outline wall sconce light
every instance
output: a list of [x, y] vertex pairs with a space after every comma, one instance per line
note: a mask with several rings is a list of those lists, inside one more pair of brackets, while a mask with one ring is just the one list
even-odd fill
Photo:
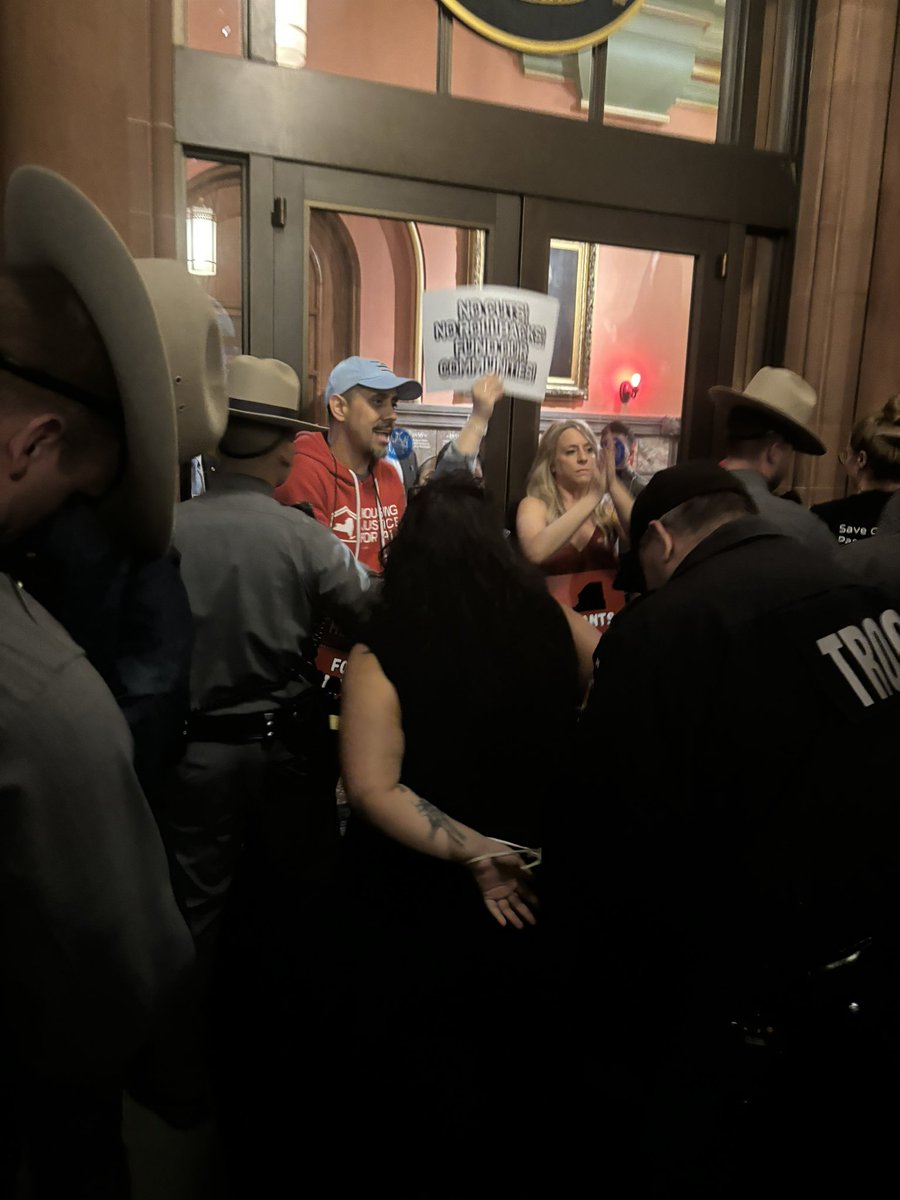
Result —
[[619, 389], [619, 399], [623, 405], [627, 405], [639, 392], [642, 377], [638, 372], [631, 375], [630, 380], [626, 380], [621, 383]]
[[306, 66], [308, 37], [307, 30], [307, 0], [276, 0], [275, 7], [276, 61], [278, 65], [300, 69]]
[[216, 252], [216, 218], [213, 209], [203, 205], [194, 205], [187, 208], [187, 266], [190, 273], [201, 276], [215, 276], [217, 271]]

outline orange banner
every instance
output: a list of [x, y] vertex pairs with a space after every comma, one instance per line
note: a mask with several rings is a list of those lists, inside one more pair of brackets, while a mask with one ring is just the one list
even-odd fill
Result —
[[602, 634], [608, 627], [614, 616], [625, 606], [625, 594], [614, 587], [613, 582], [617, 573], [615, 569], [609, 568], [567, 574], [546, 576], [547, 588], [557, 600], [581, 615]]

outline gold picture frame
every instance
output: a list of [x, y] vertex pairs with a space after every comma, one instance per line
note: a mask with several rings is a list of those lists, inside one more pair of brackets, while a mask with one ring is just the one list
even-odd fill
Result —
[[560, 301], [560, 312], [554, 349], [547, 386], [547, 403], [571, 407], [583, 404], [587, 400], [590, 371], [591, 347], [597, 266], [597, 247], [589, 243], [553, 238], [550, 242], [547, 293]]

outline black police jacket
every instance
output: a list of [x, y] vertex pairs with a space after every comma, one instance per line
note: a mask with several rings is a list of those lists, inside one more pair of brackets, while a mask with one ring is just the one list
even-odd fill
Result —
[[580, 729], [581, 792], [578, 838], [600, 856], [575, 902], [594, 918], [597, 936], [610, 939], [621, 962], [722, 982], [807, 971], [895, 920], [900, 833], [893, 758], [900, 704], [900, 618], [883, 595], [754, 516], [716, 529], [687, 557], [667, 584], [619, 614], [596, 651], [594, 687]]

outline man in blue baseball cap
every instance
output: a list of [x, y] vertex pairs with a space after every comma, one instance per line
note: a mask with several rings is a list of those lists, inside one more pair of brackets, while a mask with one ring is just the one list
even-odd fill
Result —
[[[381, 571], [381, 553], [392, 538], [406, 507], [406, 491], [400, 475], [387, 459], [398, 402], [420, 399], [423, 390], [420, 382], [394, 374], [384, 362], [353, 356], [336, 364], [324, 389], [329, 425], [326, 433], [299, 433], [295, 441], [295, 457], [289, 480], [276, 491], [276, 498], [285, 504], [310, 503], [316, 518], [344, 542], [361, 564], [373, 572]], [[472, 414], [444, 459], [443, 471], [472, 468], [497, 400], [502, 396], [502, 381], [491, 375], [474, 384]]]

